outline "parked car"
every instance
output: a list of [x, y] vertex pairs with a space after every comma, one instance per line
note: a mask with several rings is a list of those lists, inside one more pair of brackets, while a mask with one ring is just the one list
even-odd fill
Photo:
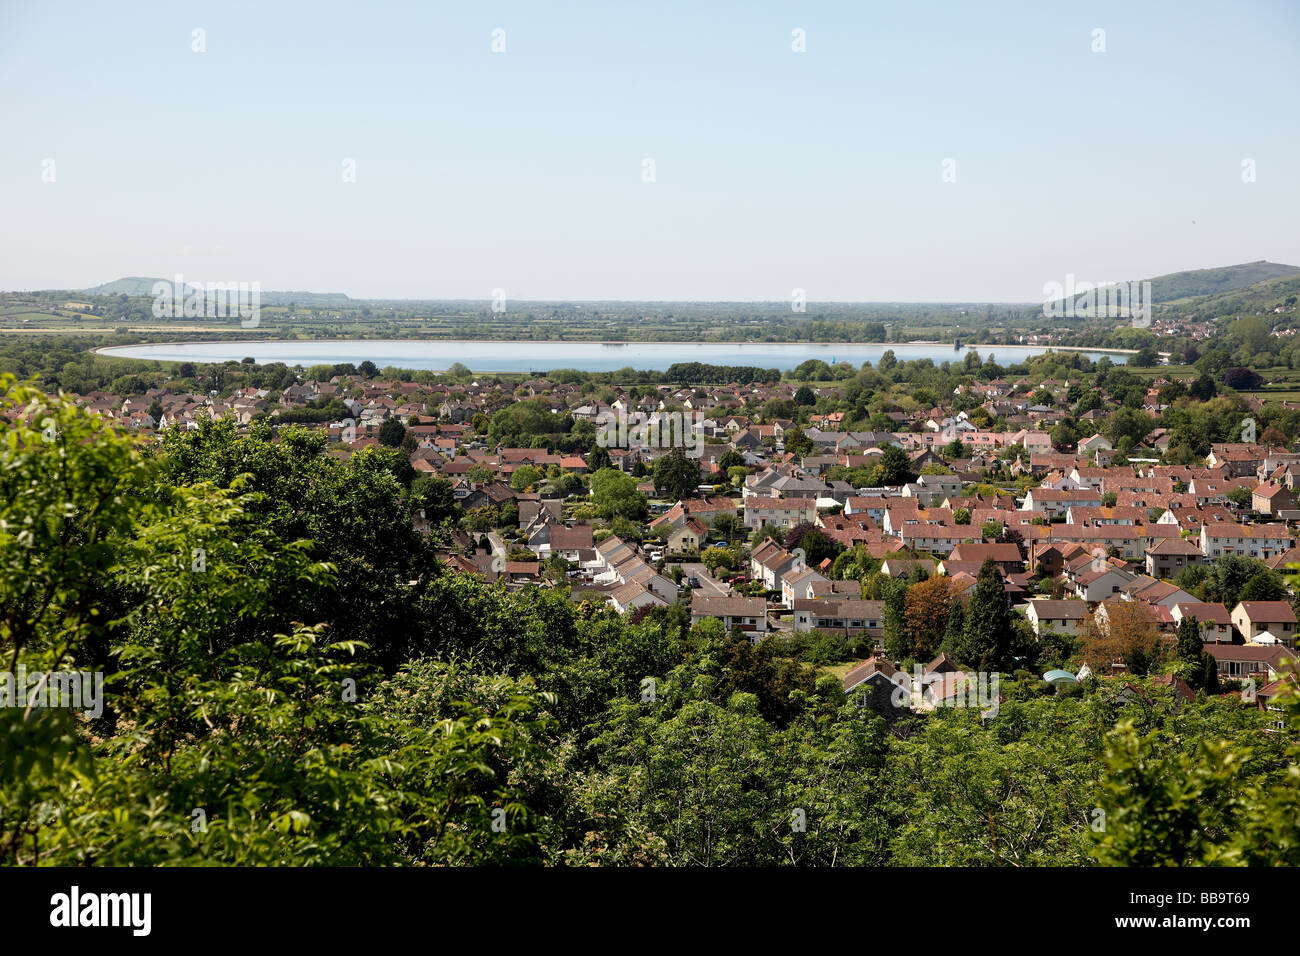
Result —
[[689, 577], [687, 582], [689, 587], [694, 588], [700, 588], [700, 582], [697, 576], [694, 576]]

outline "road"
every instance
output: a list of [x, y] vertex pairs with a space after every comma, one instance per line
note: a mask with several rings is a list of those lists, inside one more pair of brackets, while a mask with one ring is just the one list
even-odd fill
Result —
[[728, 585], [709, 574], [706, 567], [702, 564], [697, 562], [683, 562], [681, 565], [683, 573], [683, 586], [688, 578], [695, 577], [699, 579], [700, 585], [697, 592], [706, 596], [733, 596], [734, 592]]

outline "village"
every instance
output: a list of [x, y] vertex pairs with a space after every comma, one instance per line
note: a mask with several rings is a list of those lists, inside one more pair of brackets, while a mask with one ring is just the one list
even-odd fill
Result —
[[[1250, 558], [1280, 582], [1300, 557], [1295, 534], [1300, 457], [1275, 431], [1268, 441], [1215, 442], [1199, 464], [1164, 464], [1171, 433], [1158, 426], [1119, 454], [1100, 426], [1113, 411], [1098, 400], [1075, 421], [1100, 428], [1062, 449], [1054, 427], [1068, 418], [1078, 383], [997, 379], [960, 385], [954, 403], [885, 413], [891, 429], [843, 430], [846, 411], [816, 411], [837, 406], [843, 386], [775, 382], [720, 386], [610, 388], [538, 379], [419, 383], [348, 372], [299, 380], [280, 390], [241, 386], [222, 396], [154, 387], [130, 396], [97, 391], [78, 398], [92, 410], [145, 432], [199, 428], [205, 420], [231, 419], [241, 428], [295, 421], [326, 435], [328, 454], [341, 458], [385, 447], [409, 460], [408, 482], [441, 489], [450, 508], [412, 515], [417, 528], [441, 534], [439, 553], [448, 568], [509, 587], [565, 587], [574, 602], [592, 601], [636, 617], [650, 608], [684, 604], [693, 624], [712, 617], [758, 641], [769, 635], [828, 634], [865, 660], [842, 674], [846, 692], [899, 683], [909, 668], [931, 676], [909, 701], [933, 707], [960, 693], [962, 673], [943, 652], [921, 661], [889, 659], [884, 642], [888, 613], [879, 581], [943, 579], [949, 602], [968, 603], [985, 562], [996, 567], [1008, 603], [1038, 638], [1106, 634], [1119, 628], [1144, 628], [1172, 645], [1181, 623], [1192, 619], [1225, 687], [1249, 686], [1258, 705], [1266, 708], [1279, 691], [1298, 632], [1292, 591], [1266, 587], [1266, 599], [1200, 599], [1193, 584], [1225, 557]], [[619, 447], [590, 439], [612, 419], [649, 439]], [[690, 458], [655, 433], [669, 419], [691, 423]], [[548, 421], [507, 435], [498, 412], [520, 406]], [[1167, 407], [1157, 378], [1142, 407], [1155, 421]], [[1122, 676], [1129, 665], [1118, 655], [1108, 669]], [[596, 472], [615, 475], [597, 490]], [[687, 462], [674, 472], [662, 459]]]

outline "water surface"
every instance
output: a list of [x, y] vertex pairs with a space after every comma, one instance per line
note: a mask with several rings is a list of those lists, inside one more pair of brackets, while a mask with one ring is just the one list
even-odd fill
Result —
[[[296, 340], [290, 341], [234, 340], [213, 342], [147, 344], [101, 349], [104, 354], [130, 358], [167, 361], [221, 362], [251, 357], [261, 365], [275, 362], [305, 366], [370, 361], [379, 367], [442, 370], [457, 362], [479, 372], [537, 372], [566, 368], [588, 371], [611, 371], [625, 368], [665, 370], [674, 363], [697, 362], [714, 365], [751, 366], [789, 370], [812, 358], [829, 363], [848, 362], [858, 366], [867, 361], [875, 365], [885, 351], [892, 351], [899, 361], [930, 359], [936, 363], [963, 361], [968, 352], [977, 350], [982, 360], [992, 356], [999, 364], [1009, 365], [1050, 350], [1040, 346], [974, 345], [955, 350], [952, 344], [739, 343], [684, 342], [668, 343], [633, 342], [629, 343], [501, 341], [393, 340]], [[1093, 361], [1107, 354], [1115, 363], [1127, 362], [1127, 355], [1079, 349]]]

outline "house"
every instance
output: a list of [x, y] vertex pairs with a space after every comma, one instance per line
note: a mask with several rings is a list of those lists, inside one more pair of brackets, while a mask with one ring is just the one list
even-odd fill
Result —
[[1080, 600], [1060, 600], [1034, 599], [1027, 602], [1026, 616], [1036, 635], [1041, 636], [1046, 632], [1078, 636], [1083, 633], [1088, 614], [1086, 601]]
[[1225, 522], [1202, 525], [1200, 536], [1201, 551], [1208, 558], [1216, 558], [1226, 554], [1241, 554], [1265, 560], [1277, 554], [1291, 549], [1295, 541], [1285, 524], [1236, 525]]
[[1296, 570], [1295, 566], [1300, 565], [1300, 549], [1293, 548], [1273, 556], [1265, 562], [1268, 567], [1284, 575]]
[[806, 632], [814, 629], [853, 635], [864, 632], [877, 639], [883, 635], [883, 601], [837, 597], [799, 598], [793, 602], [793, 620], [792, 627], [793, 631]]
[[1294, 646], [1297, 632], [1297, 618], [1289, 603], [1285, 601], [1239, 602], [1230, 615], [1232, 624], [1248, 643], [1272, 643], [1269, 638], [1289, 647]]
[[624, 614], [645, 606], [665, 606], [668, 602], [662, 597], [642, 584], [634, 582], [628, 582], [610, 593], [608, 600], [619, 612]]
[[1095, 434], [1078, 442], [1077, 451], [1080, 456], [1091, 456], [1099, 450], [1108, 451], [1113, 451], [1114, 447], [1111, 442], [1100, 434]]
[[782, 598], [782, 603], [791, 608], [795, 600], [802, 598], [810, 598], [814, 596], [813, 589], [819, 583], [825, 583], [828, 579], [814, 568], [802, 567], [787, 572], [783, 577], [781, 586]]
[[593, 550], [593, 530], [590, 524], [578, 524], [571, 526], [557, 524], [548, 519], [541, 522], [528, 538], [528, 547], [537, 553], [540, 559], [558, 556], [570, 561], [578, 561]]
[[1274, 481], [1266, 481], [1255, 487], [1252, 491], [1252, 508], [1257, 514], [1275, 516], [1283, 510], [1289, 510], [1295, 508], [1295, 502], [1292, 493], [1286, 486]]
[[1109, 565], [1103, 566], [1099, 564], [1094, 567], [1089, 565], [1087, 570], [1078, 575], [1074, 583], [1074, 589], [1078, 597], [1091, 603], [1102, 601], [1111, 596], [1119, 593], [1124, 586], [1132, 582], [1137, 577], [1130, 572]]
[[540, 573], [540, 564], [536, 561], [505, 561], [504, 573], [510, 583], [524, 583], [537, 580]]
[[762, 582], [769, 591], [782, 591], [785, 577], [792, 572], [801, 570], [806, 566], [802, 557], [785, 549], [771, 539], [767, 539], [762, 545], [752, 551], [750, 557], [750, 571], [752, 579]]
[[1102, 493], [1093, 489], [1061, 490], [1042, 488], [1032, 488], [1027, 493], [1020, 510], [1038, 512], [1048, 518], [1063, 517], [1073, 505], [1100, 508], [1102, 504]]
[[1183, 568], [1189, 565], [1203, 563], [1204, 555], [1200, 547], [1192, 541], [1178, 537], [1161, 538], [1145, 549], [1146, 565], [1146, 573], [1156, 578], [1172, 578]]
[[845, 503], [843, 514], [850, 516], [865, 515], [875, 522], [880, 523], [885, 515], [887, 510], [889, 499], [881, 496], [850, 496]]
[[996, 705], [999, 698], [990, 695], [990, 689], [986, 674], [968, 671], [933, 670], [923, 676], [921, 696], [925, 709], [949, 706], [973, 706]]
[[771, 525], [782, 528], [788, 528], [800, 523], [815, 521], [817, 514], [814, 498], [786, 498], [748, 497], [745, 501], [745, 512], [744, 521], [747, 528], [755, 530], [765, 525]]
[[1211, 447], [1211, 452], [1207, 459], [1207, 463], [1211, 468], [1222, 469], [1228, 477], [1240, 477], [1255, 476], [1266, 457], [1264, 449], [1257, 444], [1245, 443], [1213, 443]]
[[1220, 603], [1194, 602], [1183, 602], [1174, 605], [1170, 614], [1178, 626], [1184, 618], [1191, 617], [1196, 619], [1203, 643], [1226, 644], [1232, 643], [1233, 627], [1230, 614], [1224, 605]]
[[911, 679], [903, 672], [896, 669], [888, 659], [882, 656], [874, 656], [846, 673], [842, 683], [845, 694], [860, 706], [872, 710], [887, 720], [891, 720], [908, 712], [911, 700]]
[[609, 571], [630, 557], [634, 555], [633, 547], [615, 535], [610, 535], [598, 544], [595, 549], [596, 554], [595, 561], [597, 571]]
[[1197, 600], [1194, 596], [1166, 581], [1160, 581], [1146, 575], [1141, 575], [1120, 590], [1121, 595], [1125, 600], [1139, 601], [1168, 609], [1179, 603], [1193, 602]]
[[1172, 630], [1173, 625], [1168, 609], [1140, 602], [1126, 602], [1116, 596], [1099, 603], [1094, 613], [1094, 619], [1097, 629], [1104, 634], [1109, 634], [1111, 629], [1111, 616], [1119, 613], [1121, 622], [1126, 619], [1146, 620], [1158, 629], [1165, 631]]
[[926, 577], [933, 575], [936, 569], [936, 561], [929, 559], [888, 558], [882, 561], [881, 572], [885, 576], [894, 578], [907, 577], [916, 572], [920, 572]]
[[1056, 577], [1065, 569], [1067, 562], [1081, 555], [1088, 554], [1087, 550], [1081, 545], [1073, 542], [1054, 541], [1036, 543], [1030, 550], [1030, 572], [1038, 575], [1048, 577]]
[[1010, 573], [1024, 571], [1024, 560], [1017, 545], [1013, 543], [962, 543], [955, 547], [948, 558], [952, 561], [982, 564], [984, 560], [991, 558], [1003, 572]]
[[700, 551], [706, 541], [709, 530], [698, 518], [689, 518], [685, 523], [671, 531], [666, 540], [667, 549], [669, 553], [678, 554]]
[[1204, 649], [1215, 658], [1220, 678], [1236, 680], [1255, 679], [1261, 686], [1271, 682], [1288, 673], [1288, 661], [1294, 661], [1294, 652], [1280, 645], [1257, 645], [1207, 644]]
[[907, 523], [899, 529], [898, 534], [905, 546], [915, 551], [925, 551], [941, 554], [949, 554], [961, 542], [970, 540], [978, 534], [978, 530], [966, 525], [947, 525], [935, 523]]
[[766, 634], [768, 629], [766, 601], [760, 597], [707, 596], [697, 592], [692, 595], [691, 622], [693, 626], [710, 617], [720, 619], [727, 630], [738, 629], [750, 635], [752, 640], [760, 638]]

